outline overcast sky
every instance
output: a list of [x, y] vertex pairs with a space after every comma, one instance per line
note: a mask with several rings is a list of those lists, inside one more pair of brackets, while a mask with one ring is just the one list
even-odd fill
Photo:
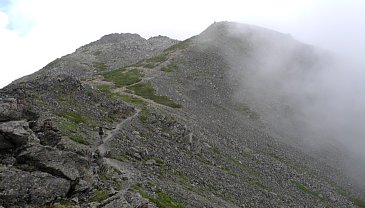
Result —
[[365, 48], [365, 1], [361, 0], [240, 0], [208, 1], [186, 0], [182, 1], [164, 0], [133, 0], [128, 1], [118, 0], [0, 0], [0, 87], [5, 86], [15, 79], [34, 72], [40, 69], [48, 63], [57, 58], [72, 52], [79, 47], [110, 33], [137, 33], [146, 38], [158, 35], [163, 35], [182, 40], [199, 33], [215, 21], [222, 21], [226, 20], [258, 25], [276, 30], [284, 33], [288, 33], [298, 40], [325, 48], [361, 61]]

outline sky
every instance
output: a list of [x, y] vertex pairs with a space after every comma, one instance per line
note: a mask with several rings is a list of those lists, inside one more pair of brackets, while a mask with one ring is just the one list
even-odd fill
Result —
[[233, 21], [261, 26], [292, 35], [296, 39], [306, 43], [312, 44], [348, 57], [356, 61], [362, 62], [362, 53], [365, 49], [365, 12], [365, 1], [359, 0], [253, 0], [198, 1], [194, 0], [177, 1], [169, 0], [136, 0], [130, 1], [116, 0], [0, 0], [0, 88], [18, 78], [35, 72], [53, 60], [67, 54], [71, 53], [81, 46], [98, 39], [104, 35], [112, 33], [137, 33], [146, 38], [159, 35], [165, 35], [175, 39], [183, 40], [199, 33], [215, 21]]

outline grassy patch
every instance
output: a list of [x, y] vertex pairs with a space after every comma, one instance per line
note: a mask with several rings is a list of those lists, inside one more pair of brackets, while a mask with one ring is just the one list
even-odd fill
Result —
[[138, 71], [140, 70], [135, 69], [125, 72], [123, 70], [117, 69], [118, 70], [114, 70], [107, 72], [101, 74], [103, 75], [105, 80], [113, 82], [117, 87], [127, 86], [138, 82], [141, 81], [141, 77], [144, 75]]
[[97, 190], [93, 196], [92, 199], [92, 201], [101, 202], [108, 198], [108, 194], [107, 191], [103, 190]]
[[94, 56], [98, 56], [102, 54], [102, 51], [97, 51], [93, 53]]
[[190, 46], [191, 40], [192, 39], [188, 39], [183, 41], [182, 41], [174, 45], [173, 45], [165, 50], [165, 52], [170, 52], [175, 51], [179, 49], [182, 50], [188, 48], [189, 44]]
[[108, 93], [106, 94], [111, 94], [111, 91], [112, 87], [111, 86], [106, 84], [101, 84], [103, 85], [99, 85], [97, 86], [97, 90], [99, 90], [101, 92]]
[[60, 127], [64, 130], [70, 132], [77, 132], [77, 124], [71, 121], [67, 120], [64, 121], [63, 120], [60, 124]]
[[140, 113], [140, 119], [143, 123], [147, 123], [150, 116], [151, 115], [149, 110], [145, 107], [143, 108], [142, 109]]
[[232, 171], [232, 170], [225, 166], [223, 166], [222, 169], [223, 170], [229, 174], [235, 177], [239, 176], [238, 175]]
[[304, 192], [316, 197], [319, 197], [320, 195], [319, 193], [312, 190], [308, 188], [303, 184], [297, 181], [291, 180], [291, 183], [295, 185], [296, 187]]
[[259, 174], [259, 172], [258, 172], [247, 165], [236, 160], [228, 155], [224, 154], [217, 148], [213, 147], [212, 149], [211, 147], [212, 152], [218, 156], [225, 159], [228, 163], [228, 161], [236, 165], [237, 166], [242, 168], [249, 173], [253, 175], [258, 176]]
[[332, 184], [334, 185], [337, 192], [338, 193], [343, 196], [345, 197], [355, 205], [361, 208], [365, 208], [365, 201], [362, 200], [354, 197], [351, 197], [349, 193], [348, 193], [344, 190], [336, 185]]
[[156, 95], [156, 92], [152, 85], [152, 84], [150, 81], [146, 83], [139, 83], [135, 85], [129, 87], [127, 88], [131, 90], [135, 92], [134, 93], [147, 99], [153, 100], [155, 102], [164, 105], [174, 108], [181, 108], [181, 105], [180, 105], [176, 103], [172, 100], [165, 96], [162, 96]]
[[116, 93], [112, 95], [114, 98], [118, 98], [125, 102], [132, 104], [141, 106], [146, 104], [145, 101], [142, 100], [138, 98], [126, 95], [120, 94], [116, 94]]
[[114, 159], [119, 161], [124, 162], [128, 161], [128, 159], [126, 155], [116, 155], [112, 157]]
[[98, 72], [102, 72], [108, 69], [108, 67], [105, 63], [99, 62], [93, 62], [93, 66]]
[[161, 208], [183, 208], [186, 207], [182, 204], [177, 202], [170, 196], [161, 190], [157, 190], [156, 193], [155, 191], [156, 197], [153, 197], [149, 195], [143, 191], [140, 185], [136, 185], [132, 186], [134, 190], [139, 192], [141, 195], [143, 197], [150, 200], [152, 202], [158, 207]]
[[60, 61], [62, 59], [58, 58], [56, 59], [45, 66], [43, 69], [50, 69], [57, 65]]
[[164, 160], [160, 159], [161, 158], [156, 158], [155, 160], [157, 164], [163, 165], [164, 164]]
[[359, 198], [350, 197], [349, 200], [355, 205], [361, 208], [365, 208], [365, 201], [358, 199]]
[[70, 139], [76, 142], [81, 144], [88, 145], [90, 144], [86, 139], [80, 136], [71, 136]]
[[155, 66], [155, 64], [151, 63], [147, 63], [149, 64], [145, 64], [142, 66], [146, 68], [153, 69]]
[[166, 66], [161, 68], [161, 71], [167, 72], [171, 72], [177, 69], [177, 64], [173, 63], [170, 63], [170, 64]]
[[165, 62], [168, 58], [168, 54], [166, 53], [162, 53], [160, 54], [147, 59], [146, 62], [149, 63], [160, 63]]
[[84, 123], [85, 123], [85, 121], [81, 114], [80, 114], [76, 112], [60, 111], [55, 114], [62, 117], [64, 117], [66, 119], [71, 121], [77, 124]]
[[213, 147], [212, 149], [211, 147], [212, 152], [217, 155], [222, 155], [222, 154], [218, 148]]

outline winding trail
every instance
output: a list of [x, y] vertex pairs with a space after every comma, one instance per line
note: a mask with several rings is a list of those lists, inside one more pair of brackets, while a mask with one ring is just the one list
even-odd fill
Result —
[[136, 111], [135, 114], [127, 118], [121, 122], [117, 124], [116, 128], [113, 130], [107, 133], [107, 135], [104, 139], [103, 137], [103, 142], [98, 147], [99, 152], [101, 157], [104, 157], [106, 152], [107, 152], [108, 148], [106, 145], [106, 144], [110, 139], [114, 137], [117, 132], [122, 128], [125, 123], [138, 116], [141, 110], [136, 108], [135, 107]]

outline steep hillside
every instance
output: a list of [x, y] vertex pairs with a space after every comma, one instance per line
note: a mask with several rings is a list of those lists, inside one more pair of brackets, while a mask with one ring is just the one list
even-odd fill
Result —
[[[287, 95], [278, 83], [283, 76], [286, 80], [299, 74], [308, 75], [301, 70], [318, 70], [327, 57], [312, 47], [302, 44], [285, 35], [262, 28], [234, 23], [215, 23], [199, 35], [181, 42], [160, 36], [146, 40], [137, 35], [127, 34], [111, 34], [80, 48], [74, 53], [56, 60], [34, 74], [18, 80], [0, 91], [0, 152], [0, 205], [6, 207], [220, 207], [365, 207], [365, 189], [356, 183], [339, 168], [334, 167], [319, 155], [311, 155], [298, 148], [298, 140], [291, 142], [292, 132], [282, 130], [286, 123], [272, 122], [282, 117], [285, 106], [291, 107], [293, 103], [284, 103], [278, 97]], [[267, 76], [259, 76], [270, 62], [267, 58], [275, 59], [268, 50], [277, 50], [288, 55], [274, 66], [283, 70], [272, 72], [273, 82], [268, 82]], [[104, 134], [99, 135], [99, 127], [103, 128]], [[295, 102], [289, 99], [283, 99], [287, 102]], [[248, 83], [262, 83], [254, 85]]]

